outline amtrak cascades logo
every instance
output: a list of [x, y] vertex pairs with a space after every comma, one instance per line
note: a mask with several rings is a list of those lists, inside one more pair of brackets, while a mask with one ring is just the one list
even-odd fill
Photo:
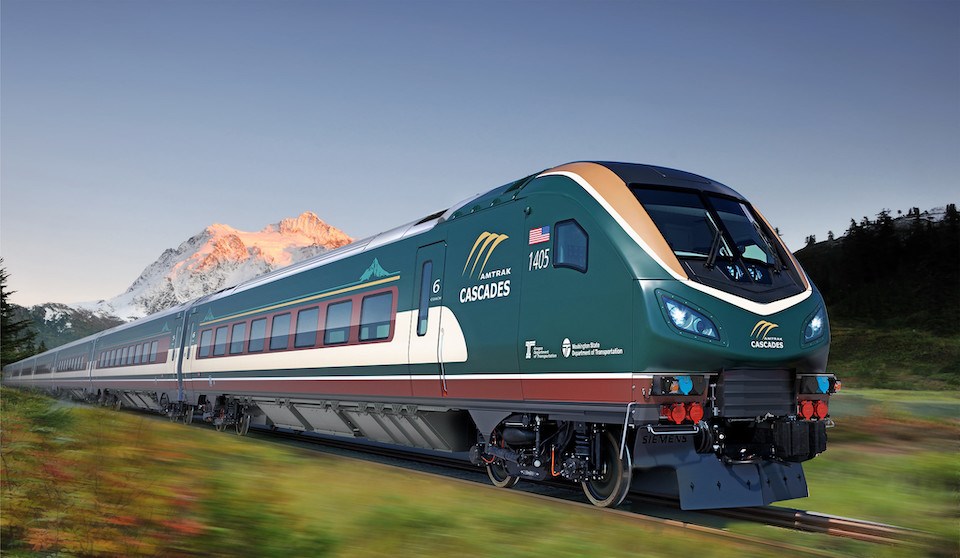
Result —
[[755, 325], [751, 333], [751, 338], [750, 347], [757, 349], [784, 349], [784, 342], [782, 338], [769, 335], [773, 330], [779, 327], [779, 325], [765, 320], [760, 320]]
[[498, 246], [510, 237], [508, 235], [488, 232], [483, 232], [476, 239], [467, 258], [461, 275], [475, 284], [462, 288], [459, 293], [459, 299], [461, 303], [466, 303], [510, 296], [510, 283], [511, 267], [497, 268], [487, 271], [486, 266], [492, 255]]

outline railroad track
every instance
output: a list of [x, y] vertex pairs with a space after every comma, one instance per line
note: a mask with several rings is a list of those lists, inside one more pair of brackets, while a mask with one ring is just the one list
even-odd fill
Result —
[[[805, 532], [819, 533], [873, 543], [922, 548], [929, 538], [923, 533], [891, 525], [795, 509], [772, 506], [700, 510], [695, 513], [757, 523]], [[381, 445], [366, 444], [330, 437], [307, 435], [293, 431], [257, 429], [250, 432], [264, 435], [265, 439], [278, 438], [385, 457], [405, 461], [476, 473], [486, 479], [483, 470], [464, 460], [452, 457], [404, 450]], [[604, 511], [628, 517], [641, 518], [646, 522], [710, 533], [755, 544], [785, 548], [782, 543], [736, 534], [729, 531], [680, 520], [665, 518], [633, 511], [604, 509]], [[676, 498], [631, 491], [627, 498], [628, 502], [661, 507], [674, 513], [680, 511], [679, 502]], [[568, 502], [580, 505], [578, 487], [569, 483], [545, 482], [539, 484], [567, 490], [572, 494]], [[789, 547], [799, 552], [833, 556], [828, 552], [819, 553], [814, 549], [802, 547]], [[552, 496], [527, 492], [532, 496], [556, 499]]]

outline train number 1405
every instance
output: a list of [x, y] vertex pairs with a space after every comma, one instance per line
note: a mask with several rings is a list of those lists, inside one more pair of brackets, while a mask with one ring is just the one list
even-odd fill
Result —
[[548, 248], [537, 250], [529, 253], [529, 264], [528, 271], [539, 270], [546, 269], [549, 265], [549, 255], [550, 249]]

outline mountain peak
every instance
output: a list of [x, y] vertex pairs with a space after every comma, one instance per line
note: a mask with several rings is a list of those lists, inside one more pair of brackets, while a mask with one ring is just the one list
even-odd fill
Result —
[[267, 226], [262, 232], [266, 233], [273, 232], [278, 232], [282, 235], [302, 235], [311, 240], [315, 244], [323, 246], [329, 249], [335, 248], [351, 243], [353, 239], [337, 229], [327, 224], [311, 211], [306, 211], [294, 218], [286, 218], [275, 224]]
[[241, 231], [229, 225], [218, 223], [211, 224], [173, 249], [165, 250], [158, 259], [147, 267], [136, 280], [123, 294], [108, 300], [83, 305], [93, 310], [103, 311], [129, 318], [141, 317], [248, 280], [260, 275], [351, 243], [353, 239], [338, 229], [327, 224], [311, 211], [305, 211], [296, 217], [283, 219], [256, 232]]

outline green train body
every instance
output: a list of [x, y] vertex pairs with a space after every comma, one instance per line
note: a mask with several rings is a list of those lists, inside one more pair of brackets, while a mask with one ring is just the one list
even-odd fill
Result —
[[826, 369], [830, 331], [821, 296], [767, 222], [735, 191], [708, 179], [673, 169], [616, 163], [572, 163], [513, 182], [427, 218], [197, 300], [6, 367], [3, 381], [98, 398], [101, 402], [155, 410], [190, 421], [196, 413], [219, 428], [257, 425], [332, 434], [469, 455], [500, 486], [557, 477], [580, 483], [589, 499], [601, 506], [618, 505], [631, 487], [678, 494], [685, 509], [765, 504], [807, 495], [801, 464], [825, 450], [829, 397], [840, 384]]

